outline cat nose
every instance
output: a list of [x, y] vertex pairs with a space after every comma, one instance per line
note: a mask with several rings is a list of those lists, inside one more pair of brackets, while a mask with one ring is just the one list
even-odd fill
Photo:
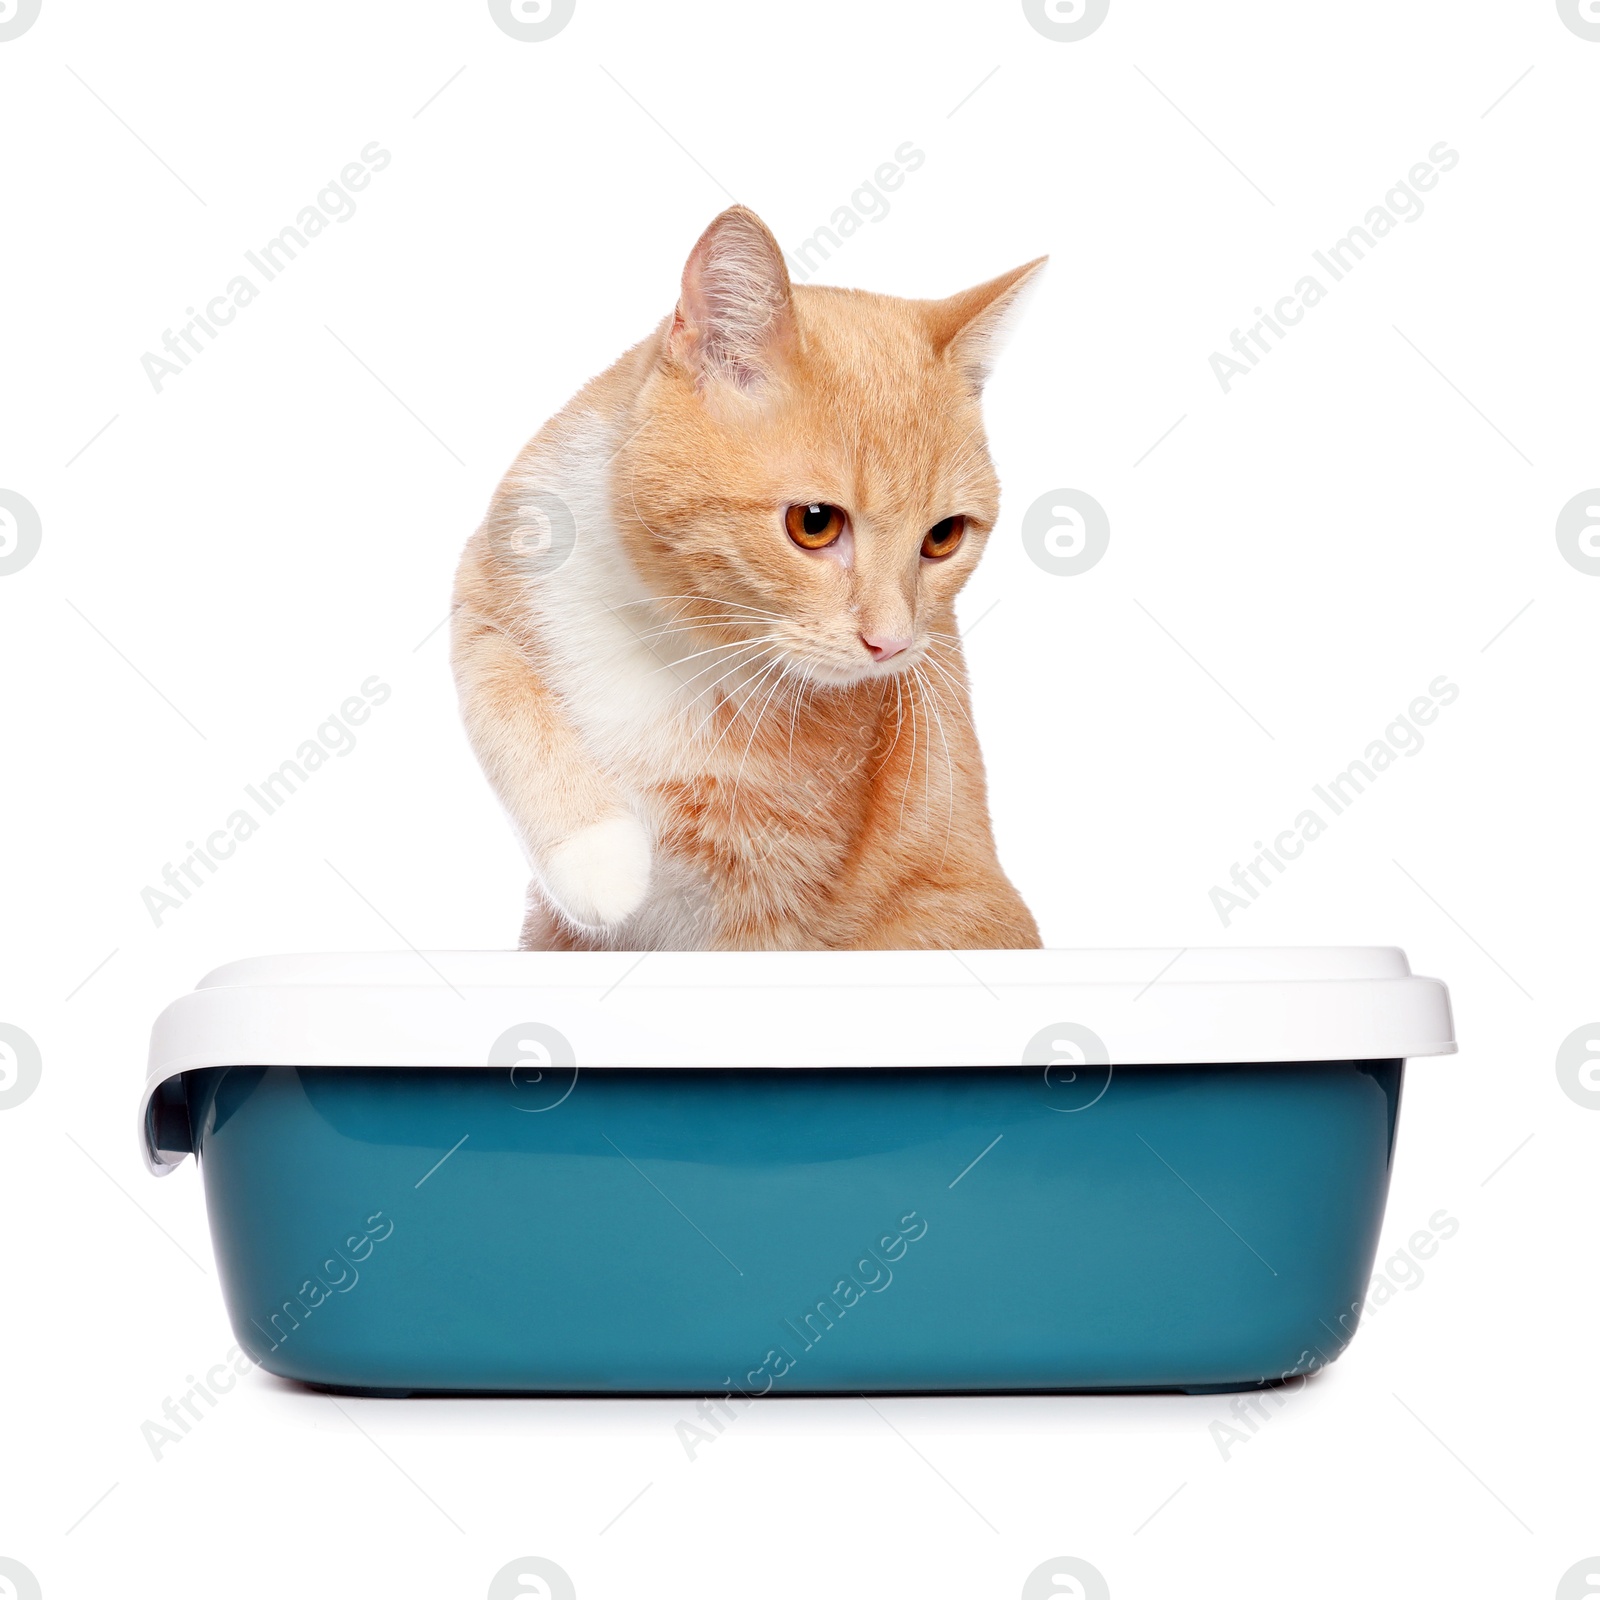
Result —
[[861, 641], [875, 662], [883, 662], [901, 653], [911, 645], [912, 641], [909, 637], [897, 637], [879, 634], [861, 636]]

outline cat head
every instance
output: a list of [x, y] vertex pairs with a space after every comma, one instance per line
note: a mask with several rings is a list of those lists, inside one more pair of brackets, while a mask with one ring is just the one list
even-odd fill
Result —
[[1038, 260], [945, 300], [922, 301], [791, 283], [780, 246], [754, 212], [736, 206], [715, 218], [687, 258], [678, 305], [649, 348], [654, 360], [612, 472], [613, 511], [633, 566], [647, 587], [685, 628], [727, 643], [765, 644], [767, 658], [813, 684], [845, 686], [911, 669], [928, 650], [954, 641], [953, 599], [973, 570], [998, 515], [999, 489], [982, 428], [980, 396], [1006, 323], [1045, 262]]

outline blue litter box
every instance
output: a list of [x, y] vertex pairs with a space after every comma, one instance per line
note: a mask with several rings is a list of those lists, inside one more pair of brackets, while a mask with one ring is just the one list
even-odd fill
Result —
[[353, 1393], [774, 1393], [1245, 1389], [1318, 1369], [1349, 1343], [1377, 1245], [1394, 1151], [1405, 1059], [1455, 1051], [1448, 992], [1391, 948], [1350, 949], [816, 953], [419, 953], [278, 957], [222, 967], [157, 1020], [139, 1128], [152, 1172], [198, 1157], [223, 1292], [241, 1348], [271, 1373]]

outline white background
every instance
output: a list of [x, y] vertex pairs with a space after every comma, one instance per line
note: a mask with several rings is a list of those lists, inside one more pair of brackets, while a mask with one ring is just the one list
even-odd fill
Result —
[[[1594, 172], [1600, 48], [1564, 25], [1554, 3], [1215, 7], [1124, 1], [1081, 43], [1043, 38], [1018, 5], [588, 1], [551, 41], [517, 43], [477, 5], [45, 4], [36, 25], [0, 48], [0, 482], [39, 510], [41, 553], [0, 585], [5, 830], [0, 1020], [28, 1031], [44, 1056], [38, 1092], [1, 1115], [0, 1554], [27, 1564], [46, 1595], [483, 1595], [501, 1565], [529, 1552], [561, 1563], [582, 1595], [1014, 1594], [1049, 1556], [1092, 1561], [1116, 1596], [1552, 1595], [1569, 1566], [1596, 1553], [1593, 1199], [1600, 1117], [1561, 1093], [1554, 1052], [1600, 1011], [1595, 979], [1597, 579], [1561, 558], [1556, 513], [1599, 479]], [[687, 1403], [340, 1402], [254, 1374], [158, 1463], [139, 1426], [229, 1347], [193, 1163], [158, 1185], [138, 1166], [131, 1120], [150, 1020], [221, 960], [282, 949], [511, 945], [524, 881], [519, 857], [458, 730], [442, 623], [456, 554], [522, 440], [671, 306], [683, 256], [709, 217], [736, 196], [794, 247], [908, 139], [927, 160], [816, 280], [941, 295], [1048, 250], [1054, 265], [993, 384], [987, 416], [1006, 497], [1001, 526], [962, 606], [1002, 855], [1053, 944], [1397, 943], [1452, 986], [1463, 1053], [1413, 1070], [1381, 1263], [1443, 1207], [1461, 1229], [1330, 1369], [1225, 1461], [1208, 1430], [1226, 1399], [1142, 1397], [764, 1404], [690, 1463], [672, 1432]], [[1224, 928], [1207, 894], [1442, 673], [1461, 697], [1287, 875]], [[158, 929], [139, 896], [373, 673], [394, 689], [359, 737]], [[139, 361], [375, 139], [394, 159], [335, 224], [158, 395]], [[1207, 361], [1444, 139], [1460, 165], [1228, 396]], [[1082, 577], [1046, 576], [1021, 549], [1021, 512], [1060, 486], [1093, 494], [1111, 517], [1110, 553]]]

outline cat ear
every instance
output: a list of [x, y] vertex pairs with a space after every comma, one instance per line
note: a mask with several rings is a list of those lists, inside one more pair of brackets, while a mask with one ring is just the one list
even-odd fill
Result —
[[974, 388], [981, 388], [988, 378], [1002, 344], [1049, 258], [1044, 256], [991, 280], [930, 305], [929, 313], [933, 346], [964, 373]]
[[694, 247], [684, 269], [681, 294], [668, 338], [668, 349], [702, 386], [708, 380], [724, 382], [743, 391], [757, 390], [773, 377], [784, 359], [794, 335], [791, 284], [782, 251], [761, 219], [744, 206], [734, 206], [715, 218]]

